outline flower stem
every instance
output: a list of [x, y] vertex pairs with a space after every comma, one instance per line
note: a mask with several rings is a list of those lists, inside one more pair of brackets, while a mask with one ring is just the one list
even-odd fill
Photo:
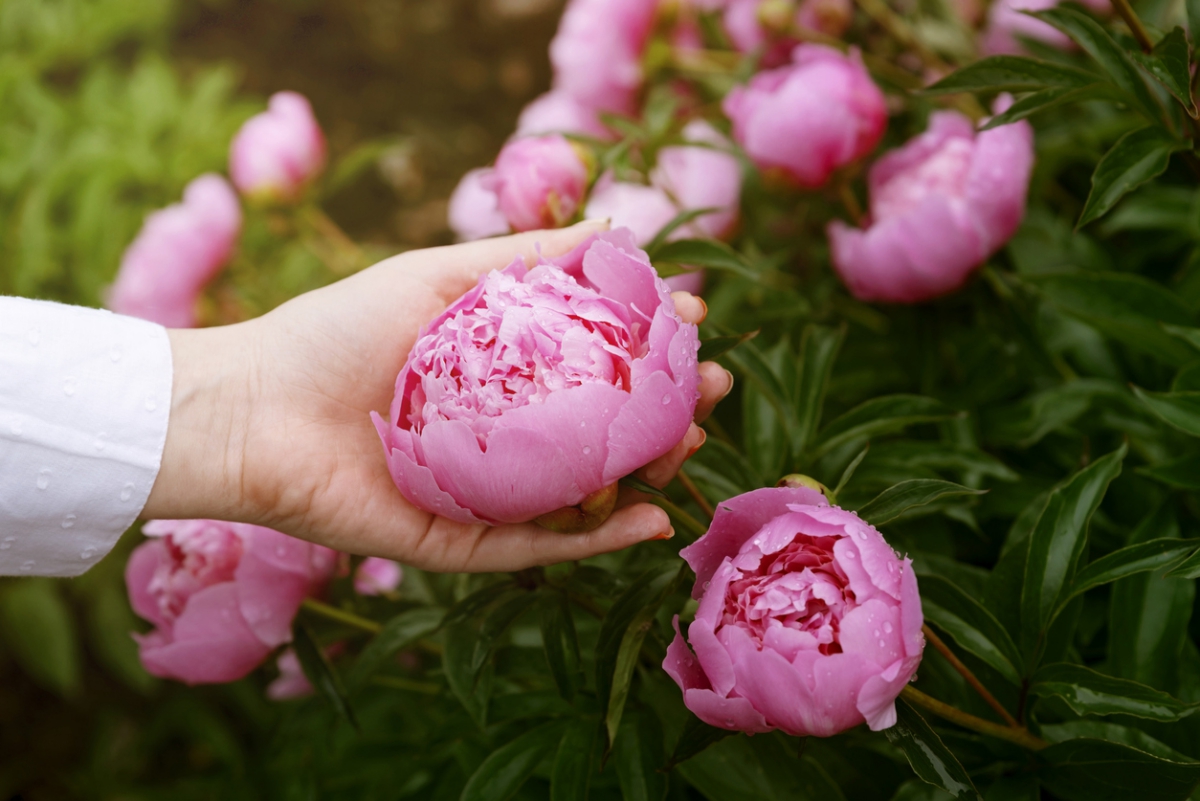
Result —
[[393, 676], [376, 676], [371, 679], [371, 683], [375, 685], [389, 688], [409, 691], [432, 695], [440, 694], [442, 689], [439, 685], [426, 682], [420, 682]]
[[301, 603], [301, 608], [318, 615], [373, 634], [379, 633], [382, 629], [382, 625], [374, 621], [343, 610], [312, 598], [307, 598]]
[[1153, 52], [1154, 44], [1140, 19], [1130, 4], [1128, 0], [1111, 0], [1112, 6], [1126, 24], [1134, 38], [1145, 53]]
[[919, 691], [910, 685], [906, 685], [899, 696], [912, 705], [920, 707], [958, 725], [982, 734], [1002, 739], [1031, 750], [1040, 750], [1048, 746], [1047, 742], [1037, 737], [1024, 728], [1014, 728], [997, 724], [964, 712]]
[[655, 496], [650, 501], [667, 512], [673, 522], [677, 523], [691, 536], [693, 541], [706, 533], [706, 527], [685, 511], [669, 500]]
[[684, 488], [697, 504], [710, 519], [714, 516], [715, 509], [691, 478], [681, 469], [676, 476]]
[[924, 625], [922, 629], [927, 641], [955, 668], [972, 687], [999, 715], [1011, 728], [1020, 728], [1020, 724], [994, 696], [990, 693], [973, 673], [934, 632], [928, 625]]
[[313, 243], [318, 254], [336, 275], [347, 275], [367, 266], [366, 258], [361, 248], [346, 234], [342, 228], [319, 207], [314, 204], [305, 207], [300, 211], [304, 219], [320, 241]]

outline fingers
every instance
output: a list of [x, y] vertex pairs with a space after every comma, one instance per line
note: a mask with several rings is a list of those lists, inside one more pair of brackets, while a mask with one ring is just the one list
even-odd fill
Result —
[[707, 314], [707, 306], [701, 298], [684, 291], [678, 291], [670, 293], [675, 304], [676, 312], [682, 318], [684, 322], [699, 325], [705, 318]]
[[648, 483], [659, 488], [665, 487], [679, 471], [685, 461], [701, 447], [706, 439], [706, 432], [693, 423], [684, 437], [671, 451], [655, 460], [638, 472], [639, 476]]
[[401, 257], [409, 263], [409, 269], [416, 268], [449, 304], [477, 284], [480, 275], [509, 266], [517, 256], [523, 257], [527, 264], [533, 264], [540, 255], [551, 259], [566, 254], [592, 235], [609, 229], [609, 220], [588, 220], [564, 229], [542, 230], [408, 253]]
[[727, 397], [734, 387], [734, 377], [730, 372], [714, 362], [704, 362], [699, 365], [699, 370], [701, 378], [700, 387], [700, 397], [697, 403], [694, 418], [696, 422], [702, 422], [709, 417], [718, 402]]
[[669, 538], [675, 534], [665, 511], [649, 504], [638, 504], [615, 511], [604, 524], [590, 532], [578, 534], [559, 534], [529, 523], [491, 528], [481, 535], [467, 563], [458, 568], [468, 572], [512, 571], [536, 565], [544, 565], [577, 560], [622, 549], [648, 540]]

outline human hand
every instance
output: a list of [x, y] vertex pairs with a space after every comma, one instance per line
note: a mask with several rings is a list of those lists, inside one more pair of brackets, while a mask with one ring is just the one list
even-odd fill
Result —
[[[433, 571], [501, 571], [584, 558], [673, 533], [664, 511], [623, 492], [624, 505], [596, 530], [580, 534], [559, 534], [530, 523], [492, 527], [463, 524], [433, 515], [411, 505], [394, 486], [369, 412], [389, 409], [396, 379], [422, 326], [474, 285], [483, 273], [506, 266], [518, 254], [533, 262], [539, 249], [547, 258], [562, 255], [607, 224], [588, 222], [567, 229], [538, 232], [401, 254], [331, 286], [300, 296], [257, 320], [220, 328], [170, 331], [176, 374], [170, 425], [160, 474], [143, 514], [150, 518], [209, 518], [256, 523], [346, 552], [385, 557]], [[675, 449], [639, 471], [639, 477], [656, 486], [665, 486], [704, 440], [704, 432], [694, 423]], [[703, 420], [732, 387], [732, 376], [716, 363], [702, 362], [697, 421]], [[686, 322], [701, 323], [707, 310], [699, 298], [680, 292], [672, 294], [679, 314]]]

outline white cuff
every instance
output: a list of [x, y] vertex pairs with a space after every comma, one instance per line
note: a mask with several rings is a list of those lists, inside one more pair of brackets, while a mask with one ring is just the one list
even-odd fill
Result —
[[0, 575], [71, 576], [81, 574], [107, 553], [144, 507], [160, 468], [169, 417], [173, 375], [170, 345], [164, 327], [104, 311], [15, 298], [0, 298]]

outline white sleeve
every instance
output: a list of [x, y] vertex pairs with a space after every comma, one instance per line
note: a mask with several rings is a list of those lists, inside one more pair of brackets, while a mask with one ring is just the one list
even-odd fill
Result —
[[99, 310], [0, 296], [0, 575], [72, 576], [84, 572], [106, 554], [143, 509], [159, 470], [167, 431], [172, 385], [172, 357], [164, 327]]

